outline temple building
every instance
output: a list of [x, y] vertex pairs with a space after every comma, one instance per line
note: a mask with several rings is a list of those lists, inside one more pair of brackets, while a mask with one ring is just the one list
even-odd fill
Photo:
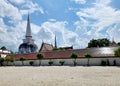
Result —
[[23, 39], [23, 43], [21, 44], [20, 45], [18, 51], [18, 53], [22, 54], [27, 53], [36, 53], [38, 48], [36, 44], [34, 43], [34, 39], [32, 39], [31, 29], [30, 22], [29, 14], [28, 13], [27, 25], [26, 32], [25, 39]]
[[54, 48], [52, 44], [50, 44], [42, 42], [41, 47], [39, 51], [39, 52], [46, 51], [53, 51]]
[[111, 43], [110, 46], [115, 47], [115, 46], [119, 46], [114, 40], [114, 38], [113, 38]]

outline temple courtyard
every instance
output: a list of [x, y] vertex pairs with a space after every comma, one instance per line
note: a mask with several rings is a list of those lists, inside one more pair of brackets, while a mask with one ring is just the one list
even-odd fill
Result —
[[108, 66], [103, 67], [99, 66], [92, 66], [88, 67], [84, 66], [78, 66], [74, 67], [70, 66], [40, 66], [42, 67], [36, 66], [15, 66], [17, 67], [12, 66], [8, 66], [6, 67], [0, 67], [0, 86], [120, 86], [120, 67], [116, 67], [112, 66], [108, 67]]

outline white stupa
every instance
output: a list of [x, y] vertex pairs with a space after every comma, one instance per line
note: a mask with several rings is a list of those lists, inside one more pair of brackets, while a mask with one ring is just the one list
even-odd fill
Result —
[[36, 53], [38, 48], [36, 44], [34, 44], [34, 39], [32, 39], [31, 29], [30, 24], [30, 20], [29, 15], [28, 13], [27, 25], [26, 32], [25, 39], [23, 39], [23, 43], [19, 46], [19, 50], [17, 51], [21, 54], [26, 53]]

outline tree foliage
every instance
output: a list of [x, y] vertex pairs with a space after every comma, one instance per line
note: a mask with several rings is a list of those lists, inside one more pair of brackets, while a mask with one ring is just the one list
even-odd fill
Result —
[[8, 62], [13, 62], [14, 61], [13, 57], [9, 56], [6, 56], [4, 60], [7, 62], [7, 66], [8, 64]]
[[72, 53], [71, 56], [71, 58], [76, 59], [78, 58], [78, 55], [76, 53]]
[[101, 64], [102, 66], [106, 66], [107, 65], [107, 61], [105, 60], [101, 60]]
[[110, 39], [104, 38], [100, 39], [94, 39], [90, 40], [90, 42], [88, 44], [88, 48], [95, 47], [102, 47], [109, 46], [111, 42], [108, 40]]
[[32, 66], [34, 63], [35, 62], [31, 60], [30, 62], [29, 60], [29, 64]]
[[54, 63], [53, 60], [49, 60], [48, 63], [50, 66]]
[[59, 63], [62, 65], [64, 65], [65, 61], [64, 60], [60, 60]]
[[39, 59], [39, 67], [41, 65], [41, 61], [44, 57], [45, 56], [41, 53], [39, 53], [35, 56], [37, 56], [37, 59]]
[[117, 57], [120, 57], [120, 47], [118, 48], [114, 51], [114, 55]]
[[88, 60], [87, 66], [91, 65], [89, 64], [90, 58], [91, 56], [92, 58], [92, 55], [88, 53], [87, 52], [84, 56], [89, 59]]
[[26, 61], [25, 57], [22, 56], [20, 59], [20, 61], [22, 61], [23, 66], [24, 64], [25, 59]]
[[72, 53], [70, 57], [74, 59], [73, 63], [74, 61], [74, 65], [75, 67], [77, 63], [76, 60], [78, 57], [78, 55], [76, 53]]
[[120, 42], [116, 43], [120, 46]]
[[4, 46], [3, 45], [0, 49], [2, 50], [6, 50], [8, 49]]
[[92, 55], [88, 53], [87, 52], [84, 56], [88, 58], [92, 57]]

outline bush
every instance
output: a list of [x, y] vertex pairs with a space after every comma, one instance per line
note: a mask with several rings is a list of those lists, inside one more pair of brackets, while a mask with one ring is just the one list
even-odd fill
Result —
[[74, 66], [78, 65], [77, 64], [76, 60], [78, 57], [78, 55], [77, 54], [73, 52], [70, 57], [74, 59], [73, 64], [74, 62]]
[[64, 60], [60, 60], [59, 63], [63, 66], [65, 62]]
[[106, 66], [107, 63], [106, 60], [101, 60], [101, 64], [102, 66]]
[[44, 54], [42, 53], [37, 53], [37, 55], [36, 56], [38, 60], [39, 58], [39, 67], [41, 65], [41, 61], [44, 57]]
[[22, 65], [24, 65], [24, 61], [26, 60], [25, 57], [21, 56], [23, 57], [20, 57], [20, 61], [22, 61]]
[[87, 58], [88, 58], [87, 66], [90, 66], [89, 62], [91, 57], [93, 56], [89, 53], [87, 53], [83, 55]]
[[30, 63], [31, 67], [34, 63], [34, 61], [29, 61], [29, 65]]
[[120, 47], [118, 48], [114, 51], [114, 55], [117, 57], [120, 57]]
[[88, 58], [92, 57], [92, 55], [88, 53], [87, 52], [84, 56]]
[[51, 60], [49, 60], [48, 64], [51, 66], [53, 63], [53, 61]]

